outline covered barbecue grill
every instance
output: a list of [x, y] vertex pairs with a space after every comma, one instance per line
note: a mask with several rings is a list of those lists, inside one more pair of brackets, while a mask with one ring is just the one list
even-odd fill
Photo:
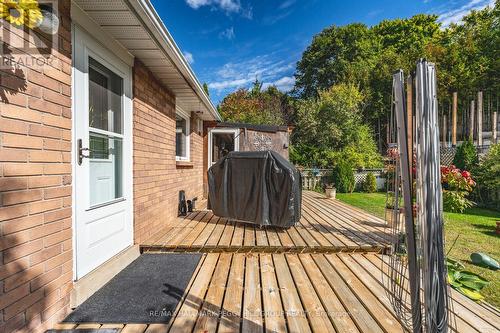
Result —
[[226, 156], [222, 158], [208, 170], [209, 198], [209, 206], [217, 216], [229, 218], [235, 220], [262, 225], [268, 225], [282, 227], [290, 227], [299, 221], [301, 214], [301, 183], [300, 174], [293, 165], [279, 154], [273, 151], [253, 151], [251, 152], [231, 152]]

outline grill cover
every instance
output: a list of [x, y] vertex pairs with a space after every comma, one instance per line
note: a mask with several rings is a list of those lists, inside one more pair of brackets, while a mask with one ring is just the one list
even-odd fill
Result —
[[208, 170], [209, 198], [208, 205], [213, 211], [215, 215], [249, 223], [282, 227], [290, 227], [300, 220], [301, 212], [301, 177], [299, 172], [290, 162], [274, 151], [253, 151], [249, 152], [231, 152], [226, 156], [222, 158]]

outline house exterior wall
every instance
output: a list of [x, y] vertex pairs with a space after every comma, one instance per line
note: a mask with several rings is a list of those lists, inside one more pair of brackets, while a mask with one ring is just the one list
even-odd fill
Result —
[[[57, 49], [53, 49], [50, 58], [37, 52], [32, 38], [26, 37], [22, 30], [5, 24], [2, 28], [8, 30], [10, 38], [3, 50], [0, 65], [0, 262], [0, 332], [27, 331], [43, 331], [62, 319], [69, 310], [69, 293], [72, 287], [72, 190], [71, 157], [72, 118], [71, 111], [71, 29], [69, 1], [59, 1], [60, 26], [58, 33], [59, 41]], [[13, 63], [7, 64], [5, 58], [10, 55], [18, 64], [24, 63], [17, 68]], [[26, 54], [24, 41], [29, 43], [31, 54]], [[36, 57], [39, 62], [31, 62]], [[0, 29], [0, 34], [7, 32]]]
[[178, 191], [185, 190], [187, 199], [195, 197], [202, 198], [203, 190], [203, 140], [201, 130], [197, 128], [196, 118], [192, 116], [190, 126], [190, 162], [177, 163], [175, 155], [175, 98], [171, 92], [157, 81], [149, 70], [140, 62], [136, 61], [133, 73], [134, 88], [133, 147], [134, 164], [133, 169], [134, 199], [134, 237], [135, 243], [140, 243], [158, 232], [177, 217], [178, 205]]
[[[70, 310], [69, 297], [73, 284], [72, 169], [72, 104], [71, 87], [72, 57], [70, 1], [59, 1], [60, 28], [58, 50], [52, 50], [51, 63], [22, 65], [18, 69], [0, 64], [0, 332], [28, 331], [43, 332], [62, 320]], [[137, 244], [151, 236], [177, 217], [178, 192], [185, 189], [187, 198], [203, 197], [203, 134], [195, 115], [191, 116], [190, 131], [190, 162], [177, 163], [175, 156], [175, 96], [158, 82], [142, 63], [136, 61], [133, 71], [133, 160], [134, 242]], [[1, 55], [11, 54], [13, 60], [26, 62], [28, 54], [17, 54], [12, 45], [22, 45], [24, 36], [20, 28], [6, 27], [14, 32]], [[36, 53], [29, 56], [42, 57]], [[33, 46], [31, 39], [25, 38]]]

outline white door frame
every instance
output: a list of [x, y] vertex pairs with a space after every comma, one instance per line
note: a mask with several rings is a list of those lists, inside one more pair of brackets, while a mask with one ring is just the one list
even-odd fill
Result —
[[238, 128], [210, 128], [208, 134], [208, 168], [212, 167], [213, 161], [213, 151], [212, 147], [213, 141], [213, 133], [229, 133], [234, 134], [235, 139], [234, 142], [234, 151], [239, 151], [239, 139], [240, 129]]
[[[73, 280], [79, 279], [97, 267], [82, 268], [79, 262], [79, 254], [82, 244], [81, 240], [83, 236], [79, 232], [81, 222], [78, 216], [82, 211], [89, 212], [88, 215], [111, 214], [118, 209], [125, 212], [126, 220], [124, 224], [124, 238], [121, 243], [124, 249], [133, 244], [133, 145], [132, 131], [133, 127], [132, 80], [132, 67], [125, 63], [118, 57], [98, 42], [79, 26], [73, 23], [72, 28], [73, 59], [72, 70], [72, 113], [73, 117], [72, 148], [73, 200], [72, 208], [73, 212]], [[83, 133], [77, 119], [81, 119], [81, 115], [77, 116], [77, 112], [84, 113], [88, 123], [88, 56], [90, 56], [123, 78], [123, 95], [122, 99], [123, 111], [123, 164], [122, 175], [123, 181], [122, 198], [108, 203], [91, 208], [89, 191], [77, 192], [82, 189], [89, 189], [89, 182], [88, 175], [83, 177], [76, 172], [90, 159], [84, 158], [82, 166], [78, 165], [78, 152], [77, 143]], [[107, 253], [102, 257], [108, 260], [118, 253]]]

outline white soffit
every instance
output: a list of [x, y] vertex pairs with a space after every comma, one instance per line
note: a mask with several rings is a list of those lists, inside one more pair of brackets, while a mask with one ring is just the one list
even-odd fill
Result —
[[128, 52], [145, 64], [155, 76], [162, 83], [175, 94], [176, 101], [183, 110], [197, 112], [202, 111], [201, 117], [205, 120], [220, 120], [220, 116], [208, 97], [185, 59], [154, 9], [149, 0], [72, 0], [80, 8], [111, 37], [124, 47]]

